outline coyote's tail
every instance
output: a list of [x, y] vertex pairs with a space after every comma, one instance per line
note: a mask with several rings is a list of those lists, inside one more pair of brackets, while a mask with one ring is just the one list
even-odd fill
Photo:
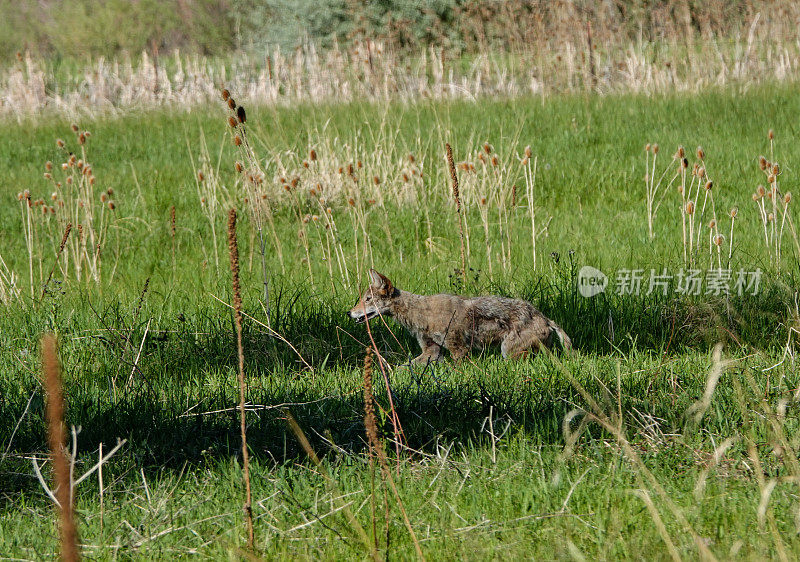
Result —
[[561, 327], [554, 323], [551, 323], [554, 330], [555, 330], [559, 337], [562, 347], [565, 351], [569, 351], [573, 349], [572, 342], [568, 335], [565, 333]]

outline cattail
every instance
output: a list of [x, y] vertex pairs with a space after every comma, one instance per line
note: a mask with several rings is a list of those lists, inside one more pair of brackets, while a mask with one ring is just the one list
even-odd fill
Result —
[[236, 108], [236, 104], [234, 98], [230, 97], [229, 97], [227, 101], [228, 106], [231, 110], [235, 110]]
[[245, 110], [243, 106], [239, 106], [236, 111], [237, 111], [237, 116], [239, 123], [243, 124], [246, 123], [246, 114]]
[[709, 180], [710, 181], [707, 181], [704, 187], [706, 191], [710, 191], [711, 190], [713, 186], [713, 182]]
[[698, 146], [696, 152], [696, 153], [698, 160], [704, 160], [705, 154], [704, 149], [700, 146]]
[[653, 144], [652, 149], [654, 155], [658, 153], [659, 151], [659, 145], [657, 144]]
[[235, 128], [237, 124], [237, 122], [235, 118], [231, 116], [230, 118], [229, 116], [228, 122], [230, 127]]
[[66, 435], [64, 417], [64, 398], [61, 369], [58, 361], [56, 338], [51, 334], [46, 334], [41, 341], [42, 365], [46, 395], [46, 415], [48, 430], [48, 441], [53, 461], [54, 490], [59, 508], [60, 516], [61, 559], [68, 562], [77, 561], [79, 557], [77, 531], [74, 519], [71, 474], [66, 452]]
[[774, 132], [771, 128], [768, 132], [768, 138], [771, 142], [774, 138]]
[[694, 202], [690, 201], [686, 203], [685, 210], [686, 214], [691, 215], [693, 215], [695, 209]]
[[230, 93], [228, 89], [222, 89], [222, 91], [221, 93], [223, 101], [227, 101], [230, 97]]
[[768, 163], [765, 157], [760, 155], [759, 160], [759, 165], [761, 170], [764, 171], [766, 170]]

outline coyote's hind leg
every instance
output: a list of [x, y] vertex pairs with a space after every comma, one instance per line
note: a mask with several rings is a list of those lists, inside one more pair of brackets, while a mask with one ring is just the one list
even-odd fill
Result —
[[538, 330], [526, 330], [519, 332], [513, 332], [507, 335], [503, 340], [501, 344], [501, 351], [504, 358], [513, 359], [524, 357], [529, 354], [535, 356], [541, 348], [542, 344]]

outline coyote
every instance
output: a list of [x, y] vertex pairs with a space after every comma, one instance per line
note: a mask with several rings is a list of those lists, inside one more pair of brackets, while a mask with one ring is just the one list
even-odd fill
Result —
[[547, 318], [527, 301], [494, 296], [468, 297], [446, 294], [423, 296], [397, 289], [387, 277], [372, 269], [369, 273], [371, 283], [358, 302], [347, 314], [357, 322], [363, 322], [380, 315], [390, 316], [411, 331], [421, 345], [422, 353], [412, 361], [419, 364], [438, 361], [443, 353], [442, 348], [449, 350], [452, 358], [458, 360], [466, 356], [470, 347], [482, 347], [499, 342], [504, 358], [515, 358], [536, 353], [543, 345], [551, 348], [555, 335], [559, 338], [564, 349], [572, 349], [571, 340], [559, 326]]

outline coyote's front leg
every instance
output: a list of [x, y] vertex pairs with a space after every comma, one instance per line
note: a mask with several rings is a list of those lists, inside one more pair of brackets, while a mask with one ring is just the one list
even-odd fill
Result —
[[431, 362], [437, 362], [441, 357], [441, 346], [437, 344], [432, 340], [422, 337], [418, 337], [419, 344], [422, 349], [422, 353], [411, 361], [416, 364], [426, 365]]

